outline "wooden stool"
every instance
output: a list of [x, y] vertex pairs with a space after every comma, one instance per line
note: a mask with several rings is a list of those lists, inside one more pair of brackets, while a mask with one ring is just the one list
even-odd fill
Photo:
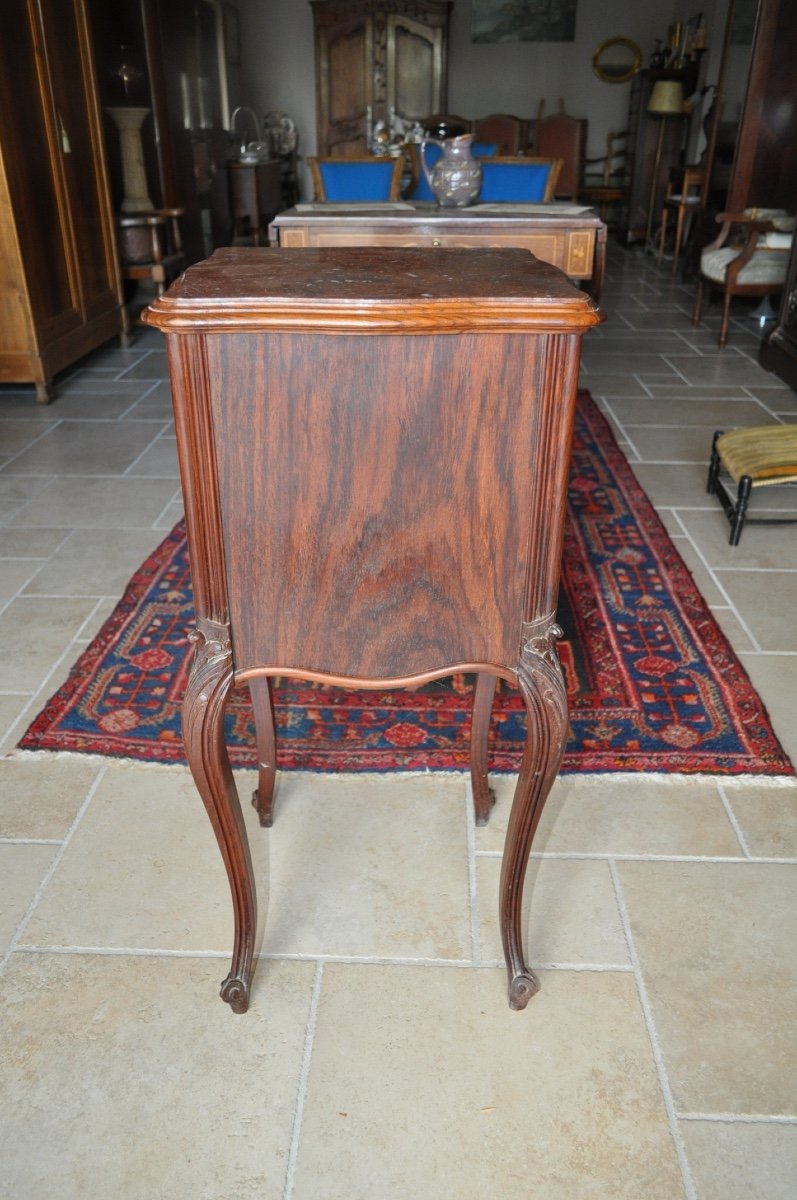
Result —
[[[738, 545], [745, 520], [752, 488], [797, 482], [797, 424], [749, 427], [728, 432], [718, 431], [714, 434], [707, 486], [707, 492], [718, 495], [731, 524], [730, 545]], [[737, 494], [735, 502], [719, 475], [723, 466], [737, 485]], [[793, 523], [797, 518], [780, 517], [766, 518], [750, 518], [755, 523]]]

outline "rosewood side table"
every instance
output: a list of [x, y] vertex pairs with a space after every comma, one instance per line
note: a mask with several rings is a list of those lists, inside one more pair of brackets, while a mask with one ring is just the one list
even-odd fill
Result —
[[532, 838], [561, 758], [567, 725], [567, 699], [555, 647], [555, 612], [581, 335], [601, 318], [593, 302], [558, 271], [522, 250], [348, 250], [223, 249], [190, 270], [150, 307], [144, 318], [166, 334], [196, 609], [195, 656], [183, 705], [183, 734], [188, 762], [214, 828], [231, 885], [235, 923], [233, 963], [220, 993], [237, 1013], [248, 1007], [256, 926], [255, 885], [242, 813], [224, 742], [223, 711], [231, 686], [248, 684], [252, 694], [261, 767], [255, 799], [263, 823], [270, 823], [275, 757], [269, 678], [286, 675], [366, 688], [413, 685], [457, 672], [477, 672], [471, 757], [486, 819], [486, 739], [495, 678], [500, 677], [521, 689], [529, 730], [506, 837], [500, 888], [500, 919], [512, 1008], [523, 1008], [539, 986], [523, 955], [520, 902]]

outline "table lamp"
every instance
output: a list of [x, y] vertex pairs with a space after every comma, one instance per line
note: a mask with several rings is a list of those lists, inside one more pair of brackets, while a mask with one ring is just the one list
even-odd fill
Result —
[[647, 106], [647, 112], [655, 116], [659, 116], [660, 120], [653, 171], [649, 204], [645, 245], [645, 252], [650, 241], [656, 192], [663, 146], [665, 121], [669, 117], [684, 115], [684, 96], [682, 82], [675, 80], [660, 80], [654, 83]]

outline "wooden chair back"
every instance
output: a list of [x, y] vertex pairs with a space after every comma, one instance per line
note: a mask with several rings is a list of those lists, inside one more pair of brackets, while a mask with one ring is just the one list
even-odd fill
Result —
[[535, 153], [544, 157], [561, 158], [563, 163], [556, 189], [556, 197], [571, 199], [577, 196], [583, 173], [587, 128], [587, 120], [570, 116], [564, 113], [557, 113], [537, 121], [535, 129]]
[[507, 155], [516, 155], [521, 153], [526, 149], [528, 142], [528, 122], [511, 114], [497, 113], [478, 119], [474, 122], [473, 129], [477, 142], [497, 142], [503, 147], [503, 153]]

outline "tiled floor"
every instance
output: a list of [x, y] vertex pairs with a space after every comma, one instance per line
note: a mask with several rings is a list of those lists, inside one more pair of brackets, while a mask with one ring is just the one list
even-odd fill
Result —
[[[42, 755], [0, 759], [0, 1011], [4, 1023], [0, 1064], [0, 1195], [29, 1200], [280, 1198], [291, 1200], [612, 1199], [787, 1200], [797, 1178], [797, 906], [797, 785], [573, 776], [556, 783], [529, 871], [528, 939], [544, 988], [523, 1014], [507, 1008], [495, 914], [498, 870], [512, 781], [498, 780], [498, 805], [486, 830], [473, 828], [464, 781], [450, 777], [337, 778], [285, 776], [274, 830], [260, 831], [246, 805], [258, 873], [271, 898], [250, 1014], [237, 1018], [215, 997], [230, 947], [230, 900], [210, 826], [184, 770]], [[145, 331], [130, 351], [106, 348], [68, 375], [51, 406], [39, 409], [26, 389], [0, 393], [0, 612], [2, 749], [8, 750], [108, 614], [131, 572], [178, 518], [180, 507], [164, 355], [158, 335]], [[707, 452], [714, 427], [796, 419], [797, 395], [757, 367], [755, 334], [737, 320], [725, 353], [716, 351], [716, 316], [695, 333], [688, 320], [692, 294], [639, 256], [614, 252], [604, 299], [610, 320], [586, 339], [584, 381], [613, 420], [629, 457], [765, 700], [786, 748], [797, 758], [794, 699], [797, 676], [797, 526], [750, 526], [732, 551], [717, 503], [703, 492]], [[768, 505], [795, 510], [797, 497], [771, 494]]]

